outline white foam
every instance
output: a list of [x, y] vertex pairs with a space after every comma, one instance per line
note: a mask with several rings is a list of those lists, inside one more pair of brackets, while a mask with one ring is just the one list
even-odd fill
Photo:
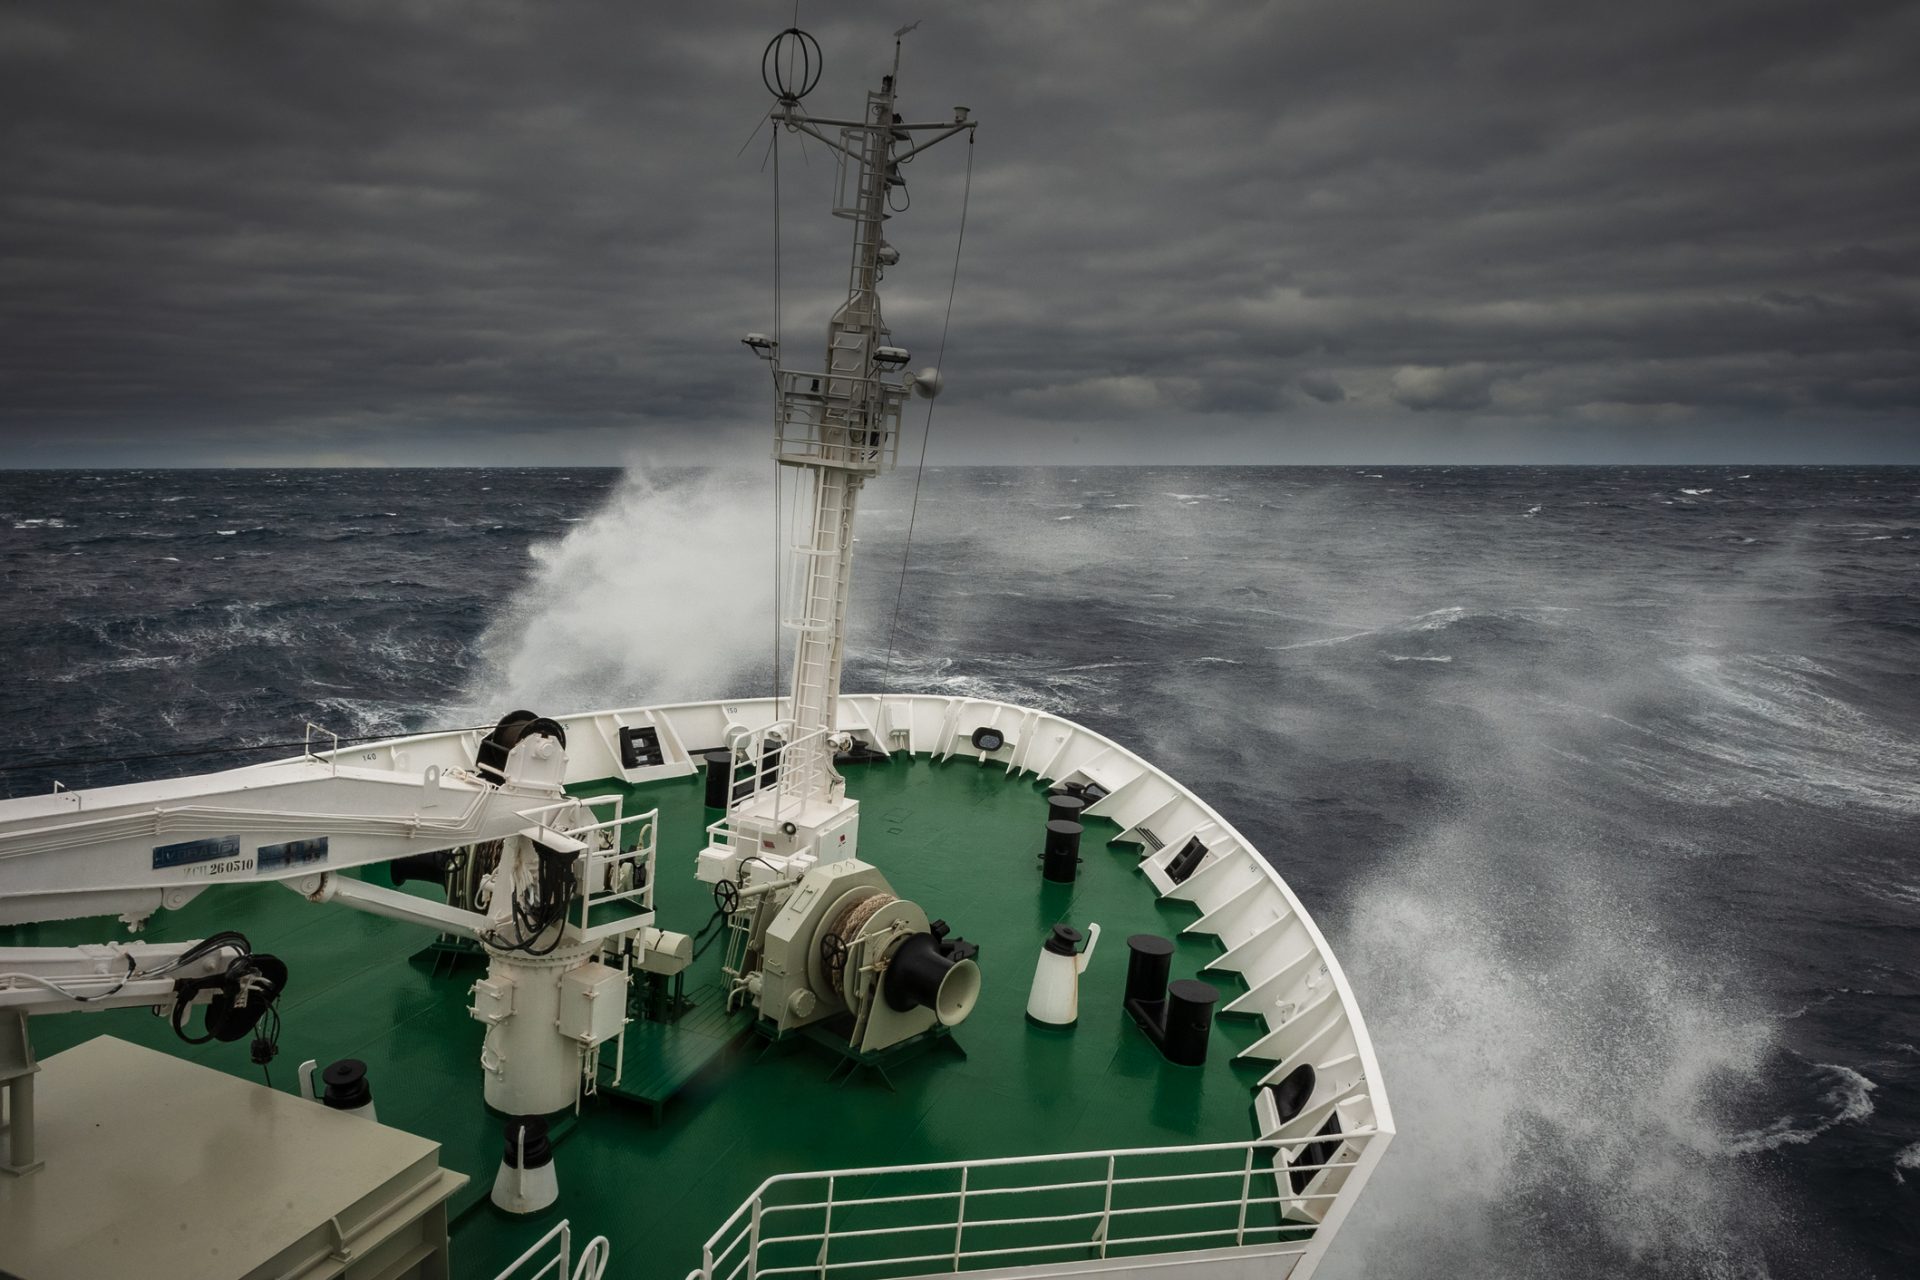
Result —
[[1357, 632], [1314, 640], [1275, 646], [1267, 646], [1271, 651], [1281, 652], [1326, 647], [1342, 644], [1369, 636], [1380, 634], [1375, 630], [1370, 629]]
[[470, 706], [481, 717], [523, 705], [546, 714], [741, 693], [749, 675], [767, 681], [774, 661], [773, 523], [766, 478], [760, 474], [712, 473], [667, 485], [634, 468], [594, 517], [569, 529], [563, 537], [529, 548], [534, 564], [530, 579], [489, 627], [480, 642], [480, 671], [469, 687]]
[[1836, 673], [1802, 655], [1787, 653], [1728, 653], [1708, 651], [1685, 655], [1672, 663], [1689, 685], [1688, 711], [1679, 732], [1658, 738], [1659, 748], [1624, 762], [1649, 786], [1690, 802], [1727, 805], [1757, 796], [1788, 799], [1825, 808], [1846, 808], [1857, 816], [1880, 814], [1903, 819], [1920, 812], [1920, 740], [1902, 725], [1827, 691]]
[[1419, 631], [1433, 631], [1442, 630], [1463, 620], [1468, 616], [1468, 612], [1464, 607], [1452, 606], [1420, 615], [1411, 621], [1410, 628]]
[[[1727, 1082], [1757, 1076], [1770, 1038], [1767, 1025], [1724, 1014], [1694, 965], [1670, 961], [1630, 907], [1613, 903], [1605, 884], [1585, 876], [1590, 849], [1542, 848], [1525, 886], [1515, 886], [1489, 854], [1512, 819], [1498, 802], [1431, 831], [1360, 888], [1346, 937], [1334, 941], [1367, 1013], [1398, 1119], [1398, 1136], [1320, 1273], [1322, 1280], [1395, 1280], [1442, 1275], [1528, 1277], [1564, 1274], [1574, 1264], [1613, 1274], [1612, 1265], [1654, 1250], [1678, 1265], [1673, 1274], [1752, 1274], [1761, 1250], [1740, 1229], [1749, 1196], [1742, 1171], [1726, 1164], [1714, 1098]], [[1581, 1205], [1577, 1241], [1555, 1226], [1556, 1205]], [[1519, 751], [1487, 762], [1491, 771], [1524, 770]], [[1513, 904], [1523, 899], [1533, 926], [1516, 923]], [[1550, 946], [1529, 937], [1542, 927], [1552, 933]]]
[[1804, 1127], [1796, 1127], [1793, 1117], [1781, 1117], [1761, 1128], [1736, 1135], [1725, 1144], [1726, 1152], [1735, 1155], [1748, 1155], [1778, 1149], [1785, 1146], [1807, 1144], [1840, 1124], [1857, 1123], [1871, 1116], [1876, 1108], [1871, 1096], [1878, 1086], [1859, 1072], [1841, 1065], [1821, 1063], [1815, 1067], [1832, 1075], [1835, 1083], [1822, 1097], [1822, 1102], [1834, 1108], [1833, 1114]]
[[1906, 1181], [1903, 1170], [1920, 1169], [1920, 1142], [1916, 1142], [1896, 1152], [1894, 1159], [1894, 1178], [1897, 1183], [1904, 1185]]

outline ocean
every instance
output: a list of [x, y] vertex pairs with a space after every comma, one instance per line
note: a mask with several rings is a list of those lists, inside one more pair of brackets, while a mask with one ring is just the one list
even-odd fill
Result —
[[[1220, 809], [1279, 866], [1334, 943], [1375, 1038], [1401, 1133], [1321, 1274], [1339, 1280], [1421, 1277], [1907, 1276], [1920, 1269], [1920, 468], [1687, 467], [938, 469], [869, 485], [862, 510], [846, 688], [977, 693], [1064, 712], [1150, 756]], [[567, 470], [0, 472], [0, 647], [12, 746], [0, 762], [0, 793], [14, 795], [208, 770], [289, 753], [309, 720], [345, 737], [488, 723], [514, 704], [549, 713], [775, 689], [776, 522], [772, 463], [745, 473]]]

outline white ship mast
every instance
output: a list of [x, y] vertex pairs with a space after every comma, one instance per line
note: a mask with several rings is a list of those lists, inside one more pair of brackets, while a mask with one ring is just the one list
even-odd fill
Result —
[[866, 479], [894, 468], [902, 407], [912, 390], [932, 397], [942, 384], [937, 369], [908, 374], [909, 352], [891, 344], [877, 288], [884, 269], [900, 259], [884, 235], [891, 191], [905, 186], [899, 166], [935, 144], [976, 127], [962, 106], [945, 122], [903, 122], [896, 109], [901, 31], [896, 34], [894, 68], [868, 96], [859, 121], [810, 117], [800, 102], [819, 80], [820, 50], [811, 36], [793, 27], [771, 41], [763, 56], [763, 78], [777, 100], [770, 117], [778, 128], [812, 137], [836, 152], [840, 169], [834, 214], [854, 224], [847, 297], [829, 322], [824, 368], [788, 368], [776, 341], [756, 333], [743, 340], [773, 366], [776, 397], [774, 457], [800, 473], [784, 625], [796, 634], [788, 721], [733, 745], [747, 776], [734, 786], [728, 818], [713, 827], [716, 843], [734, 852], [778, 856], [811, 852], [825, 860], [854, 853], [856, 808], [833, 764], [852, 561], [852, 529], [860, 491]]

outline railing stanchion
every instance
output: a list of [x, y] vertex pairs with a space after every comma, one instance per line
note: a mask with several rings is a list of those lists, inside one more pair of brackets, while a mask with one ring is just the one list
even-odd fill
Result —
[[957, 1272], [960, 1268], [960, 1262], [962, 1254], [962, 1244], [966, 1214], [970, 1166], [962, 1166], [953, 1257], [953, 1269]]
[[[1135, 1148], [835, 1170], [771, 1177], [740, 1205], [704, 1245], [701, 1266], [686, 1280], [777, 1280], [791, 1274], [830, 1280], [834, 1271], [894, 1266], [898, 1274], [935, 1274], [943, 1257], [954, 1275], [966, 1269], [967, 1258], [1000, 1255], [1042, 1261], [1114, 1261], [1114, 1223], [1137, 1216], [1141, 1221], [1123, 1234], [1127, 1262], [1148, 1254], [1168, 1263], [1184, 1252], [1217, 1249], [1317, 1258], [1329, 1235], [1309, 1218], [1289, 1217], [1289, 1209], [1318, 1205], [1323, 1216], [1344, 1210], [1358, 1189], [1350, 1180], [1335, 1190], [1290, 1192], [1286, 1154], [1313, 1144], [1310, 1137], [1174, 1147]], [[849, 1210], [859, 1219], [869, 1206], [941, 1204], [953, 1200], [952, 1239], [945, 1250], [937, 1243], [948, 1227], [936, 1211], [917, 1222], [849, 1230], [843, 1222]], [[857, 1186], [843, 1198], [838, 1181], [908, 1173], [944, 1175], [929, 1192], [884, 1188], [881, 1195], [864, 1195]], [[964, 1234], [968, 1228], [1036, 1228], [1035, 1243], [989, 1244], [969, 1255]], [[1365, 1161], [1339, 1158], [1383, 1140], [1373, 1128], [1358, 1128], [1341, 1135], [1342, 1150], [1311, 1168], [1364, 1166]], [[764, 1235], [763, 1216], [780, 1213], [821, 1214], [821, 1231]], [[973, 1168], [1056, 1171], [1050, 1179], [1025, 1176], [974, 1186]], [[814, 1262], [781, 1262], [779, 1245], [819, 1240]], [[866, 1242], [836, 1263], [831, 1258], [835, 1230]], [[1120, 1206], [1115, 1190], [1132, 1186], [1169, 1188]], [[1186, 1171], [1168, 1158], [1204, 1153], [1212, 1158], [1198, 1171]], [[775, 1244], [776, 1264], [762, 1269], [759, 1253], [763, 1243]], [[988, 1201], [984, 1218], [968, 1219], [975, 1197]], [[1274, 1191], [1255, 1198], [1255, 1175], [1271, 1183]], [[1103, 1194], [1099, 1211], [1083, 1208], [1096, 1188]], [[1255, 1204], [1276, 1206], [1257, 1221], [1251, 1211]], [[1237, 1209], [1236, 1225], [1226, 1227], [1222, 1210]], [[783, 1188], [779, 1204], [766, 1199], [776, 1185]], [[1104, 1160], [1104, 1176], [1085, 1166]], [[1062, 1205], [1057, 1197], [1073, 1192], [1073, 1204]], [[1240, 1169], [1232, 1168], [1230, 1154], [1241, 1155]], [[1121, 1177], [1120, 1160], [1135, 1161]], [[1238, 1196], [1226, 1189], [1238, 1177]], [[1094, 1219], [1091, 1237], [1081, 1234]]]
[[1095, 1232], [1095, 1238], [1099, 1246], [1099, 1258], [1105, 1259], [1107, 1254], [1111, 1216], [1116, 1157], [1108, 1155], [1106, 1165], [1106, 1174], [1102, 1215]]
[[817, 1262], [821, 1280], [825, 1280], [827, 1272], [828, 1254], [831, 1238], [836, 1179], [833, 1175], [829, 1175], [821, 1244]]
[[1249, 1146], [1246, 1151], [1244, 1164], [1235, 1245], [1244, 1245], [1247, 1216], [1251, 1185], [1251, 1179], [1255, 1147]]

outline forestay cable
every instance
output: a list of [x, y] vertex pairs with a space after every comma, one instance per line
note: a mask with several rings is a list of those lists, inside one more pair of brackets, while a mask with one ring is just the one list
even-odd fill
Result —
[[[937, 396], [929, 396], [921, 449], [915, 479], [895, 604], [892, 613], [882, 687], [888, 692], [893, 692], [893, 660], [899, 620], [903, 599], [932, 422]], [[937, 375], [942, 371], [956, 289], [969, 205], [973, 159], [974, 132], [969, 129], [965, 182], [948, 299], [934, 368]]]
[[776, 119], [772, 124], [772, 151], [774, 206], [774, 277], [773, 282], [774, 346], [771, 364], [774, 381], [774, 420], [776, 447], [774, 464], [773, 541], [773, 601], [771, 678], [774, 718], [779, 719], [780, 657], [780, 633], [782, 612], [782, 579], [781, 464], [778, 458], [778, 444], [782, 429], [782, 399], [779, 393], [779, 369], [782, 356], [782, 264], [781, 241], [782, 207], [779, 156], [780, 123]]

